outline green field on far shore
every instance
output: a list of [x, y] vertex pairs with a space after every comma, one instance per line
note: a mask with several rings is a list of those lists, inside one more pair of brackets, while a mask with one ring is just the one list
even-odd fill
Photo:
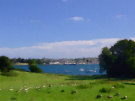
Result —
[[[0, 101], [124, 101], [122, 100], [129, 101], [134, 101], [135, 99], [135, 79], [123, 79], [107, 78], [104, 76], [72, 76], [53, 74], [39, 74], [26, 72], [22, 72], [16, 71], [18, 75], [13, 77], [0, 75]], [[101, 98], [97, 98], [95, 97], [99, 94], [103, 95], [102, 96]], [[116, 97], [116, 93], [120, 93], [120, 95]], [[123, 99], [124, 96], [127, 96], [127, 99]], [[107, 96], [112, 96], [112, 98], [108, 98]]]

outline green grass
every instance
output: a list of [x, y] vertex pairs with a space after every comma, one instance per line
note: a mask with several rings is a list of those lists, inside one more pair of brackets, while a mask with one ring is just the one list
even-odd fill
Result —
[[[70, 76], [51, 74], [40, 74], [24, 72], [21, 72], [15, 71], [19, 74], [16, 76], [12, 76], [12, 77], [0, 75], [0, 101], [123, 101], [123, 99], [120, 99], [127, 95], [127, 99], [124, 101], [134, 101], [135, 99], [135, 79], [119, 79], [109, 78], [109, 79], [104, 76]], [[99, 94], [102, 94], [102, 97], [98, 99], [95, 97]], [[106, 97], [110, 95], [114, 97], [110, 99]], [[26, 88], [29, 88], [28, 92], [24, 92]], [[116, 93], [120, 93], [120, 96], [115, 96]], [[76, 91], [76, 93], [72, 94], [72, 91]], [[14, 89], [12, 91], [8, 90], [10, 89]], [[47, 86], [51, 84], [51, 87]], [[47, 87], [42, 87], [45, 85]]]

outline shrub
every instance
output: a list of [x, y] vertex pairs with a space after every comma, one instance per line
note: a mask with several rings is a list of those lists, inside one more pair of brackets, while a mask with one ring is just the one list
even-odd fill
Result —
[[40, 73], [42, 73], [42, 70], [35, 65], [30, 65], [29, 68], [31, 72]]
[[62, 93], [66, 91], [64, 90], [63, 88], [61, 91]]
[[101, 88], [99, 91], [99, 92], [104, 93], [109, 93], [113, 92], [113, 89], [109, 88]]
[[121, 84], [118, 83], [113, 85], [115, 88], [125, 88], [125, 86]]
[[34, 60], [31, 60], [27, 63], [29, 63], [29, 68], [31, 72], [40, 73], [44, 72], [39, 68], [38, 69], [36, 60], [32, 59]]
[[92, 87], [90, 85], [86, 85], [82, 84], [84, 85], [79, 85], [75, 88], [82, 89], [86, 89]]

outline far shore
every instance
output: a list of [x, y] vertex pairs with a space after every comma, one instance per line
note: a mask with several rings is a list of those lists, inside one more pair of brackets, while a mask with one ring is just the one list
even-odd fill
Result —
[[[91, 65], [89, 64], [37, 64], [40, 65]], [[14, 63], [16, 64], [12, 64], [15, 65], [28, 65], [28, 63]]]
[[13, 65], [28, 65], [28, 63], [16, 63]]

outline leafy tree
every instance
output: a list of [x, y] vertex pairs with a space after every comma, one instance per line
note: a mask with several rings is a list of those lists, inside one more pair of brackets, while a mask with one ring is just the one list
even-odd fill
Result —
[[103, 48], [102, 52], [99, 56], [100, 64], [100, 69], [101, 71], [105, 71], [106, 70], [108, 75], [111, 76], [135, 76], [135, 42], [131, 40], [128, 40], [124, 39], [126, 40], [121, 40], [119, 41], [113, 46], [109, 49], [107, 47]]
[[105, 47], [104, 49], [103, 47], [102, 53], [99, 57], [100, 63], [100, 70], [101, 72], [107, 70], [107, 72], [108, 74], [110, 70], [109, 67], [111, 55], [111, 53], [107, 47]]
[[34, 60], [31, 60], [27, 63], [29, 63], [29, 68], [31, 72], [40, 73], [43, 71], [41, 69], [37, 67], [37, 63], [36, 60], [32, 59]]
[[9, 58], [5, 56], [0, 56], [0, 68], [1, 72], [8, 72], [13, 69], [12, 65]]
[[34, 59], [30, 60], [28, 62], [29, 65], [37, 65], [37, 61]]

